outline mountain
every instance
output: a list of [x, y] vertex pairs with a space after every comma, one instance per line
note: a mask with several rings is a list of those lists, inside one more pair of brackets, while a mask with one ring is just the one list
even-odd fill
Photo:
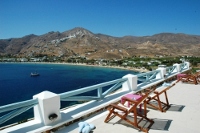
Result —
[[43, 35], [38, 36], [33, 34], [25, 36], [21, 38], [1, 39], [0, 42], [0, 55], [4, 56], [7, 55], [11, 55], [21, 57], [48, 56], [70, 57], [77, 56], [81, 56], [86, 57], [90, 59], [104, 58], [109, 59], [120, 59], [126, 57], [139, 56], [156, 56], [154, 55], [178, 56], [186, 55], [193, 56], [200, 56], [200, 36], [196, 35], [177, 34], [169, 33], [164, 33], [156, 34], [152, 36], [148, 36], [138, 37], [133, 36], [115, 37], [107, 35], [101, 34], [95, 34], [88, 30], [80, 27], [78, 27], [61, 33], [59, 32], [49, 32]]

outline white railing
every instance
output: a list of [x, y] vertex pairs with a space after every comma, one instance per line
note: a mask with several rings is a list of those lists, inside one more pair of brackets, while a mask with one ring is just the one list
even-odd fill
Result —
[[189, 63], [187, 62], [183, 62], [185, 63], [181, 63], [180, 66], [180, 71], [182, 71], [186, 69], [189, 69]]
[[[61, 100], [62, 101], [81, 101], [96, 100], [100, 100], [102, 99], [109, 94], [117, 89], [126, 81], [127, 81], [127, 78], [120, 78], [122, 79], [118, 79], [111, 81], [99, 84], [87, 87], [82, 88], [80, 89], [67, 92], [60, 94], [59, 93]], [[97, 96], [76, 96], [85, 92], [94, 91], [92, 90], [97, 90]], [[108, 89], [104, 92], [103, 91], [103, 87], [107, 87], [107, 86], [111, 85], [114, 84], [113, 86]]]
[[33, 100], [22, 101], [24, 102], [19, 102], [3, 106], [0, 106], [0, 113], [6, 112], [8, 111], [12, 111], [0, 117], [0, 124], [1, 124], [11, 119], [16, 116], [17, 116], [22, 113], [25, 112], [31, 108], [38, 104], [38, 100], [36, 99], [31, 99]]
[[166, 72], [165, 76], [167, 76], [168, 77], [177, 72], [176, 70], [175, 72], [176, 66], [171, 66], [166, 68]]
[[138, 79], [138, 81], [140, 81], [144, 83], [149, 82], [155, 81], [156, 79], [156, 75], [159, 74], [160, 74], [160, 70], [156, 70], [154, 71], [148, 72], [139, 74], [137, 75]]
[[[55, 123], [61, 119], [63, 119], [62, 118], [54, 120], [49, 123], [44, 124], [44, 119], [49, 119], [49, 114], [45, 114], [50, 111], [55, 113], [56, 114], [60, 114], [60, 105], [58, 107], [57, 104], [60, 104], [60, 100], [61, 101], [89, 101], [93, 100], [96, 101], [105, 99], [105, 97], [112, 93], [114, 91], [122, 87], [122, 90], [127, 90], [123, 92], [128, 92], [136, 90], [137, 92], [137, 88], [142, 89], [146, 86], [150, 84], [152, 85], [165, 80], [169, 77], [172, 76], [176, 76], [176, 75], [185, 71], [189, 70], [189, 64], [187, 61], [186, 63], [178, 64], [169, 67], [163, 68], [159, 68], [156, 70], [149, 72], [143, 73], [136, 75], [132, 75], [130, 74], [119, 79], [114, 80], [83, 88], [59, 94], [52, 95], [52, 97], [48, 97], [47, 99], [44, 99], [39, 96], [39, 94], [34, 96], [33, 95], [34, 99], [2, 106], [0, 106], [0, 113], [4, 113], [10, 111], [12, 111], [7, 114], [3, 115], [0, 119], [0, 124], [1, 124], [24, 112], [33, 107], [34, 107], [34, 118], [37, 119], [35, 115], [36, 114], [39, 118], [43, 126], [46, 125], [50, 125], [54, 128], [53, 123]], [[46, 100], [51, 100], [56, 96], [60, 99], [56, 102], [51, 105], [46, 104], [45, 102], [41, 104], [41, 102], [42, 102]], [[97, 91], [97, 95], [84, 96], [84, 94], [86, 95], [86, 93], [92, 91]], [[54, 106], [57, 106], [58, 110], [57, 112], [55, 111]], [[46, 94], [50, 94], [48, 93], [43, 93]], [[139, 85], [138, 81], [140, 81]], [[47, 108], [45, 107], [43, 106], [47, 106]], [[40, 110], [43, 109], [43, 111]], [[46, 110], [47, 112], [44, 111]]]
[[[60, 96], [60, 100], [63, 101], [83, 101], [96, 100], [100, 100], [102, 99], [113, 91], [114, 91], [120, 87], [123, 83], [124, 82], [128, 80], [125, 78], [120, 78], [122, 79], [118, 79], [111, 81], [107, 82], [91, 86], [75, 90], [59, 94]], [[19, 102], [3, 106], [0, 106], [0, 113], [11, 111], [1, 117], [0, 118], [0, 125], [5, 122], [19, 115], [24, 112], [25, 112], [36, 105], [38, 105], [38, 99], [31, 99], [33, 100], [22, 101], [24, 102]], [[75, 96], [85, 92], [94, 91], [92, 90], [97, 90], [98, 94], [98, 96]], [[103, 87], [106, 87], [110, 85], [114, 85], [112, 86], [104, 92], [102, 91]], [[14, 110], [12, 111], [10, 110]]]

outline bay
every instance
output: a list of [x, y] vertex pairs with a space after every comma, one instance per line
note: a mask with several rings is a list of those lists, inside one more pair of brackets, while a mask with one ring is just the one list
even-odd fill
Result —
[[[33, 95], [35, 95], [43, 91], [47, 90], [57, 94], [63, 93], [69, 91], [74, 90], [93, 85], [117, 79], [122, 77], [127, 74], [138, 74], [136, 72], [129, 70], [114, 68], [100, 67], [89, 66], [73, 65], [66, 64], [30, 63], [0, 63], [0, 106], [22, 101], [32, 99]], [[26, 113], [21, 116], [20, 115], [20, 119], [26, 119], [34, 116], [31, 110], [29, 113]], [[31, 77], [29, 73], [36, 71], [40, 73], [40, 76], [35, 77]], [[65, 107], [77, 103], [75, 102], [66, 102], [62, 103], [62, 107]], [[14, 121], [18, 121], [19, 117]]]

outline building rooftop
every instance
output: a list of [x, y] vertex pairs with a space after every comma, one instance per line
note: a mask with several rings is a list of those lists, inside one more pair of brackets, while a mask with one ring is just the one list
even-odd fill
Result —
[[[168, 95], [168, 99], [171, 106], [167, 111], [163, 113], [157, 110], [155, 110], [151, 108], [147, 108], [147, 117], [154, 120], [154, 124], [150, 128], [149, 132], [154, 133], [159, 133], [163, 132], [176, 133], [180, 132], [184, 133], [191, 132], [197, 133], [195, 132], [200, 132], [200, 128], [198, 128], [199, 124], [198, 125], [200, 118], [199, 112], [200, 108], [200, 84], [198, 85], [188, 84], [179, 82], [174, 86], [167, 91]], [[94, 124], [97, 128], [92, 131], [95, 133], [100, 133], [104, 132], [109, 133], [118, 133], [125, 132], [130, 133], [128, 132], [137, 133], [138, 129], [133, 128], [131, 125], [117, 117], [116, 117], [107, 123], [104, 123], [104, 119], [105, 119], [108, 113], [108, 111], [106, 110], [99, 113], [88, 118], [81, 120], [90, 124]], [[72, 124], [59, 129], [57, 131], [53, 131], [53, 132], [60, 133], [75, 133], [79, 132], [79, 129], [78, 124], [80, 121]], [[165, 97], [160, 96], [163, 98]]]

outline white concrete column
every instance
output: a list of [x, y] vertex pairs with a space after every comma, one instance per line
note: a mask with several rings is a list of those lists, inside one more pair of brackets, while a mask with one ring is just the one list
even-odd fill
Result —
[[128, 90], [132, 91], [137, 90], [137, 79], [138, 79], [137, 75], [128, 74], [122, 77], [123, 78], [128, 78], [128, 81], [124, 82], [122, 85], [122, 89], [124, 90]]
[[44, 91], [38, 94], [33, 96], [34, 99], [37, 98], [39, 103], [38, 105], [34, 106], [34, 119], [39, 121], [43, 123], [45, 125], [49, 125], [60, 120], [61, 119], [60, 108], [60, 96], [54, 93], [48, 91]]
[[180, 72], [181, 66], [181, 65], [177, 63], [172, 65], [177, 67], [176, 68], [176, 70], [175, 68], [173, 72]]
[[161, 72], [156, 75], [156, 79], [161, 79], [165, 78], [166, 72], [166, 68], [160, 67], [157, 69], [155, 70], [160, 70]]
[[187, 69], [190, 69], [190, 63], [189, 62], [185, 62], [186, 64]]

